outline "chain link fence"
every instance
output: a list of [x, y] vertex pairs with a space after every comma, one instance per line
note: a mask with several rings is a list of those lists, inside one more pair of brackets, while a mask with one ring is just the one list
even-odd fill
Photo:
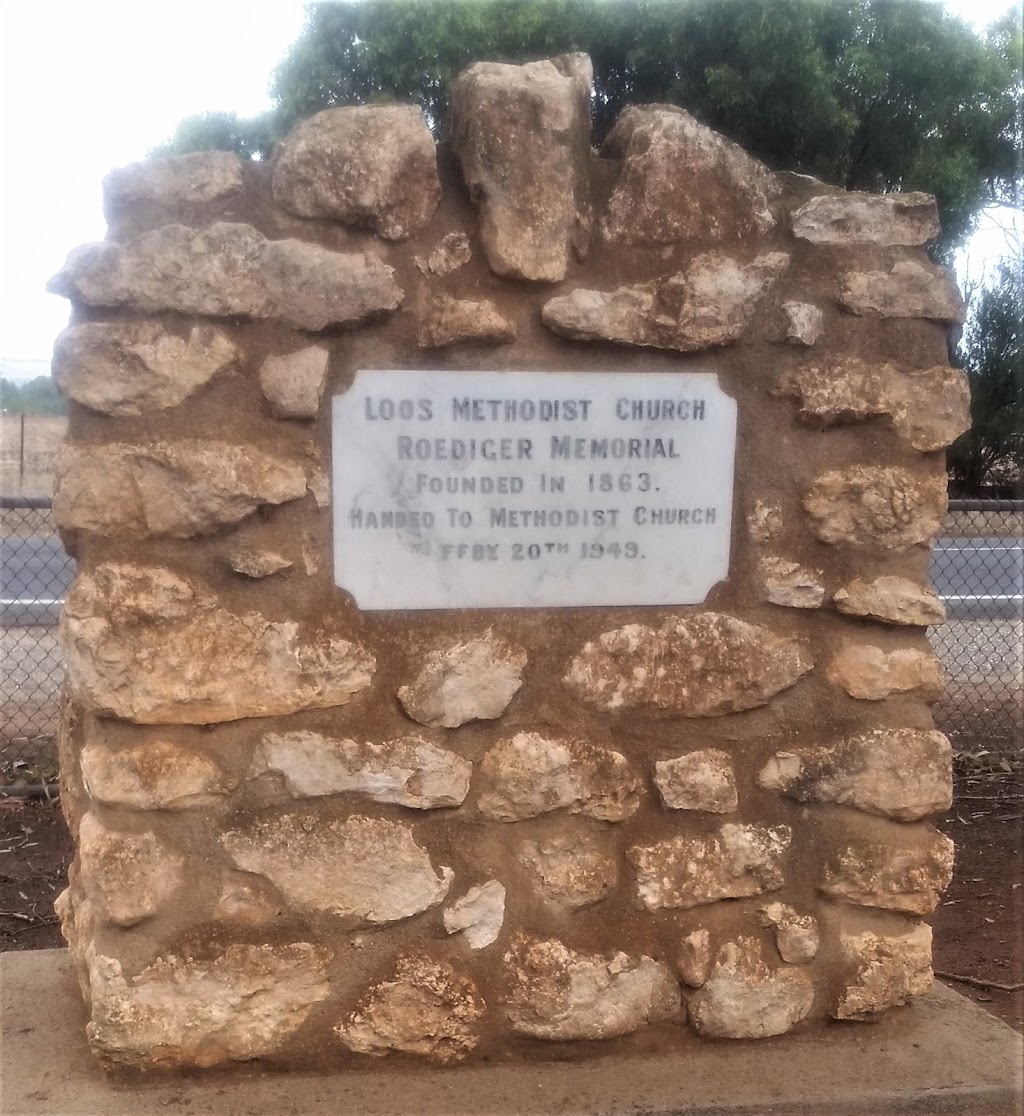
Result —
[[[931, 573], [935, 589], [946, 600], [947, 622], [930, 630], [930, 639], [947, 672], [947, 694], [936, 710], [937, 725], [952, 737], [956, 750], [1002, 752], [1019, 749], [1024, 739], [1024, 679], [1022, 673], [1024, 570], [1024, 501], [956, 501], [951, 504], [943, 535], [937, 542]], [[21, 793], [54, 782], [57, 770], [55, 738], [63, 668], [56, 637], [56, 622], [65, 592], [74, 575], [74, 563], [64, 552], [53, 525], [49, 499], [0, 496], [0, 793]]]

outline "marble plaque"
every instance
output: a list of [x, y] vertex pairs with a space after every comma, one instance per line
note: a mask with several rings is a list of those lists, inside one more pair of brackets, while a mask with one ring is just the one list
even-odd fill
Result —
[[728, 574], [736, 433], [736, 402], [720, 390], [716, 375], [700, 373], [479, 372], [360, 370], [350, 389], [332, 400], [334, 579], [365, 610], [698, 604]]

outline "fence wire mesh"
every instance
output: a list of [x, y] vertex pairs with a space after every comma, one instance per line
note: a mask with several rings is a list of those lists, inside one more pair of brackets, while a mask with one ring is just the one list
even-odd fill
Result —
[[[1024, 574], [1024, 501], [953, 501], [942, 536], [937, 542], [931, 569], [933, 584], [946, 603], [947, 622], [930, 630], [931, 643], [947, 670], [947, 694], [935, 710], [937, 725], [951, 737], [957, 751], [1003, 753], [1020, 748], [1024, 737], [1024, 674], [1022, 670]], [[49, 500], [0, 496], [0, 792], [22, 791], [54, 781], [57, 771], [55, 742], [63, 667], [56, 636], [56, 623], [63, 597], [74, 576], [74, 563], [65, 553], [53, 525]]]

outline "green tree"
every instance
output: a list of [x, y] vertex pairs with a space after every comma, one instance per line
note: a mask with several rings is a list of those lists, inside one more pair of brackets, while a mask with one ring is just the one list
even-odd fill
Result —
[[1024, 305], [1024, 280], [1019, 259], [1002, 263], [994, 282], [983, 288], [972, 301], [971, 313], [959, 352], [960, 362], [970, 381], [972, 427], [953, 444], [948, 453], [948, 466], [954, 489], [966, 495], [978, 495], [996, 480], [1019, 485], [1024, 474], [1024, 328], [1021, 309]]
[[60, 415], [67, 414], [67, 402], [60, 394], [52, 378], [48, 376], [37, 376], [30, 380], [19, 382], [0, 377], [0, 413], [7, 414], [48, 415]]
[[881, 191], [922, 189], [937, 196], [944, 229], [939, 255], [963, 240], [985, 201], [1019, 199], [1021, 22], [1011, 12], [981, 38], [931, 0], [371, 0], [311, 4], [304, 29], [275, 73], [272, 89], [276, 107], [267, 117], [245, 122], [220, 114], [186, 120], [165, 150], [226, 147], [263, 158], [296, 121], [327, 106], [397, 100], [420, 104], [440, 135], [444, 132], [451, 78], [476, 59], [519, 61], [574, 49], [589, 52], [595, 66], [594, 138], [601, 139], [625, 104], [660, 101], [679, 104], [775, 167], [809, 173], [849, 188]]

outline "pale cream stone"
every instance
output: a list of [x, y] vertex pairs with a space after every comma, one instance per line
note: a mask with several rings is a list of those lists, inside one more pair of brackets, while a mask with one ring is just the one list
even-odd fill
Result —
[[299, 329], [319, 331], [331, 326], [354, 325], [395, 309], [405, 297], [390, 268], [372, 253], [338, 253], [303, 240], [270, 241], [250, 225], [219, 221], [201, 230], [170, 224], [145, 233], [124, 246], [111, 241], [89, 243], [72, 250], [62, 270], [49, 281], [47, 290], [82, 304], [99, 307], [126, 307], [145, 313], [168, 311], [214, 317], [279, 319]]
[[640, 782], [621, 753], [577, 739], [548, 737], [536, 732], [522, 732], [500, 741], [486, 753], [479, 765], [484, 787], [478, 801], [478, 808], [485, 815], [506, 822], [519, 821], [552, 811], [561, 810], [615, 823], [630, 817], [639, 805]]
[[565, 277], [572, 249], [585, 250], [590, 232], [589, 193], [591, 63], [588, 57], [578, 53], [517, 66], [481, 61], [465, 69], [452, 83], [452, 146], [471, 198], [480, 211], [480, 235], [489, 266], [498, 275], [556, 283]]
[[159, 321], [141, 320], [115, 322], [91, 322], [69, 327], [58, 336], [54, 348], [51, 374], [63, 395], [95, 411], [117, 417], [133, 417], [175, 408], [217, 376], [240, 362], [242, 354], [224, 331], [208, 325], [193, 326], [184, 337], [168, 331]]
[[440, 240], [425, 261], [419, 257], [415, 258], [416, 265], [423, 274], [428, 275], [444, 276], [464, 265], [472, 259], [472, 252], [469, 238], [463, 231], [448, 233]]
[[646, 1024], [681, 1020], [682, 1010], [678, 985], [667, 966], [648, 957], [632, 958], [621, 952], [605, 956], [572, 951], [560, 941], [531, 939], [520, 934], [505, 957], [508, 986], [506, 1005], [509, 1024], [514, 1032], [538, 1038], [560, 1041], [605, 1039], [634, 1032]]
[[224, 873], [214, 915], [214, 919], [245, 925], [263, 925], [286, 913], [284, 907], [267, 882], [261, 877], [247, 873], [229, 871]]
[[857, 578], [836, 592], [832, 600], [837, 610], [848, 615], [862, 616], [890, 624], [922, 626], [941, 624], [945, 619], [945, 608], [940, 598], [929, 588], [910, 579], [896, 576], [881, 576], [869, 581]]
[[311, 419], [316, 418], [327, 380], [327, 369], [330, 356], [329, 350], [320, 345], [313, 345], [292, 353], [268, 357], [260, 368], [260, 387], [271, 408], [271, 412], [276, 418]]
[[605, 292], [580, 288], [546, 302], [542, 310], [542, 322], [555, 333], [580, 341], [606, 341], [687, 352], [733, 343], [742, 336], [762, 301], [788, 267], [790, 257], [784, 253], [767, 253], [745, 263], [719, 253], [703, 253], [692, 260], [685, 271], [663, 279]]
[[134, 977], [125, 978], [119, 960], [94, 954], [90, 965], [91, 1019], [86, 1029], [92, 1051], [109, 1063], [138, 1067], [208, 1067], [231, 1061], [245, 1061], [272, 1054], [299, 1028], [317, 1003], [328, 997], [327, 967], [331, 956], [329, 950], [302, 942], [279, 945], [231, 944], [210, 960], [174, 955], [160, 957]]
[[356, 1010], [334, 1028], [334, 1032], [345, 1046], [354, 1051], [379, 1056], [393, 1051], [417, 1055], [442, 1064], [461, 1062], [480, 1042], [476, 1024], [485, 1015], [486, 1005], [477, 988], [467, 976], [457, 973], [449, 966], [425, 957], [401, 957], [389, 978], [374, 985], [365, 994]]
[[306, 730], [297, 730], [289, 733], [264, 735], [257, 747], [247, 776], [250, 780], [268, 772], [281, 775], [289, 792], [295, 797], [313, 797], [346, 793], [359, 794], [378, 802], [395, 804], [416, 809], [429, 809], [461, 805], [468, 793], [473, 764], [457, 754], [439, 747], [419, 737], [411, 736], [378, 744], [331, 738]]
[[605, 633], [584, 645], [572, 662], [563, 682], [578, 699], [603, 711], [666, 710], [688, 717], [715, 716], [765, 705], [776, 694], [794, 685], [814, 664], [807, 644], [724, 614], [707, 612], [666, 621], [659, 630], [634, 623]]
[[839, 946], [841, 960], [852, 974], [843, 989], [830, 1008], [830, 1014], [837, 1019], [864, 1020], [890, 1008], [902, 1005], [928, 992], [933, 982], [931, 963], [932, 927], [922, 923], [904, 934], [881, 934], [871, 931], [840, 933]]
[[742, 938], [721, 946], [712, 971], [703, 985], [689, 1000], [690, 1023], [701, 1037], [745, 1039], [763, 1038], [785, 1033], [809, 1015], [814, 1000], [814, 985], [804, 972], [796, 968], [771, 968], [763, 960], [759, 941], [753, 938]]
[[488, 633], [481, 637], [462, 641], [429, 651], [414, 681], [398, 689], [398, 697], [406, 713], [414, 720], [427, 726], [453, 728], [474, 720], [492, 720], [500, 717], [522, 685], [521, 675], [527, 661], [526, 651]]
[[800, 417], [811, 422], [828, 426], [879, 416], [888, 417], [899, 436], [920, 452], [933, 452], [949, 445], [971, 425], [969, 384], [963, 372], [943, 365], [917, 370], [904, 371], [891, 363], [875, 363], [843, 355], [827, 363], [808, 364], [789, 371], [780, 378], [777, 393], [800, 399]]
[[184, 859], [151, 831], [131, 833], [112, 830], [103, 825], [93, 813], [86, 813], [81, 820], [78, 832], [78, 866], [82, 885], [99, 918], [122, 927], [130, 927], [155, 914], [168, 903], [184, 882]]
[[80, 769], [84, 785], [90, 796], [103, 805], [142, 810], [180, 810], [214, 805], [233, 790], [236, 783], [213, 759], [192, 748], [159, 739], [117, 750], [98, 744], [87, 745], [80, 755]]
[[226, 555], [227, 563], [233, 571], [253, 579], [265, 578], [292, 567], [294, 563], [289, 559], [275, 551], [254, 546], [234, 545]]
[[966, 316], [965, 303], [952, 275], [946, 269], [928, 262], [901, 258], [887, 269], [863, 272], [853, 271], [847, 273], [839, 297], [839, 304], [851, 313], [863, 316], [886, 318], [924, 318], [951, 323], [963, 323]]
[[767, 543], [773, 541], [782, 533], [784, 521], [781, 507], [777, 504], [757, 500], [752, 510], [747, 517], [748, 532], [752, 540], [757, 543]]
[[452, 344], [468, 342], [472, 343], [499, 344], [513, 341], [518, 333], [516, 324], [503, 315], [492, 300], [459, 300], [446, 295], [437, 295], [431, 299], [422, 316], [417, 333], [417, 344], [423, 348], [441, 348]]
[[821, 582], [821, 572], [805, 569], [797, 563], [778, 557], [765, 557], [760, 562], [759, 571], [764, 589], [765, 599], [775, 605], [793, 608], [820, 608], [825, 600], [825, 589]]
[[243, 184], [241, 159], [233, 151], [200, 151], [137, 162], [112, 170], [103, 181], [104, 200], [108, 211], [118, 209], [135, 202], [143, 201], [169, 207], [185, 204], [203, 204], [222, 199], [240, 191]]
[[621, 171], [607, 206], [604, 228], [607, 238], [632, 244], [662, 245], [685, 241], [711, 242], [764, 235], [776, 226], [769, 204], [779, 191], [773, 175], [763, 164], [680, 108], [666, 105], [630, 106], [623, 110], [603, 146], [606, 153], [622, 160]]
[[699, 988], [705, 983], [711, 971], [712, 956], [709, 930], [701, 928], [683, 938], [679, 946], [676, 967], [682, 982], [692, 988]]
[[403, 240], [427, 225], [441, 200], [434, 142], [421, 109], [413, 105], [384, 104], [329, 108], [303, 120], [285, 137], [276, 151], [271, 182], [275, 202], [300, 217], [327, 218], [372, 229], [388, 240]]
[[824, 316], [821, 310], [812, 304], [794, 301], [783, 302], [783, 311], [786, 317], [786, 341], [793, 346], [812, 347], [821, 336], [824, 328]]
[[731, 758], [727, 752], [715, 749], [705, 749], [655, 763], [654, 781], [663, 804], [668, 809], [696, 810], [714, 813], [728, 813], [737, 809], [738, 799]]
[[231, 613], [203, 584], [164, 569], [127, 563], [103, 563], [89, 573], [79, 575], [69, 592], [61, 620], [61, 640], [70, 694], [91, 712], [147, 724], [205, 724], [342, 705], [371, 684], [375, 659], [358, 644], [327, 632], [313, 642], [297, 622], [271, 622], [256, 613]]
[[477, 950], [492, 944], [497, 938], [504, 924], [506, 891], [503, 885], [494, 879], [469, 889], [469, 891], [443, 912], [443, 923], [448, 934], [460, 934], [470, 949]]
[[838, 192], [815, 196], [792, 213], [792, 228], [795, 236], [817, 244], [853, 245], [870, 243], [891, 246], [918, 246], [936, 238], [940, 231], [936, 200], [932, 195], [918, 192], [887, 194], [875, 194], [860, 192]]
[[782, 860], [791, 839], [791, 830], [785, 826], [771, 827], [728, 823], [706, 836], [676, 836], [648, 846], [633, 846], [625, 854], [636, 875], [638, 903], [648, 910], [686, 909], [723, 899], [748, 897], [781, 888], [784, 883]]
[[224, 832], [220, 841], [238, 868], [267, 877], [294, 906], [305, 911], [326, 912], [372, 924], [392, 923], [438, 905], [446, 896], [453, 875], [449, 867], [436, 871], [426, 850], [418, 844], [409, 825], [360, 816], [328, 820], [313, 814], [287, 814], [255, 820], [249, 827]]
[[906, 729], [876, 729], [849, 738], [831, 747], [823, 747], [799, 753], [779, 752], [762, 768], [757, 781], [762, 788], [777, 790], [798, 801], [847, 805], [870, 813], [910, 822], [948, 809], [952, 799], [952, 751], [949, 741], [941, 732]]
[[941, 528], [946, 508], [946, 478], [944, 473], [922, 477], [901, 468], [885, 466], [854, 466], [846, 469], [830, 471], [819, 476], [803, 498], [803, 505], [811, 532], [822, 542], [888, 550], [901, 550], [915, 545], [930, 544]]
[[212, 440], [187, 440], [146, 444], [63, 445], [56, 466], [53, 506], [54, 518], [60, 527], [108, 536], [187, 538], [210, 534], [240, 522], [262, 505], [278, 505], [304, 496], [306, 489], [305, 467], [301, 461], [287, 459], [250, 445], [238, 445]]
[[533, 840], [528, 838], [520, 844], [516, 853], [517, 859], [530, 873], [542, 898], [553, 906], [574, 911], [589, 907], [610, 895], [618, 884], [618, 862], [613, 841], [609, 835], [574, 825], [570, 829]]
[[942, 892], [948, 887], [952, 877], [954, 858], [954, 842], [930, 827], [922, 827], [913, 835], [890, 841], [851, 840], [827, 860], [819, 891], [828, 898], [869, 907], [901, 911], [908, 914], [926, 915], [935, 910]]
[[774, 902], [758, 909], [758, 920], [761, 927], [773, 930], [776, 947], [782, 959], [788, 963], [803, 964], [813, 960], [817, 953], [820, 939], [816, 920], [808, 915], [802, 915], [791, 906], [778, 902]]
[[937, 701], [945, 690], [941, 662], [930, 652], [914, 648], [902, 648], [887, 652], [875, 645], [845, 641], [826, 667], [826, 677], [853, 697], [864, 700], [882, 700], [894, 694], [910, 693], [926, 701]]

